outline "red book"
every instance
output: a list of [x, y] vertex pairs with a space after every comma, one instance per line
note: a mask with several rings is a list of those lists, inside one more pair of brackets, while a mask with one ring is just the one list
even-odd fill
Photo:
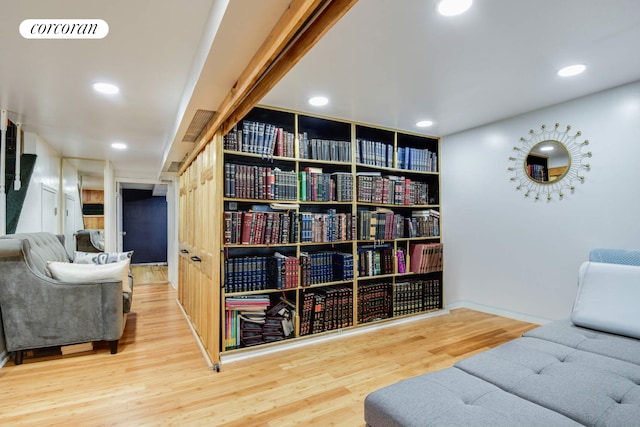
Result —
[[251, 240], [252, 227], [253, 217], [253, 212], [244, 212], [242, 219], [242, 235], [241, 244], [250, 244]]

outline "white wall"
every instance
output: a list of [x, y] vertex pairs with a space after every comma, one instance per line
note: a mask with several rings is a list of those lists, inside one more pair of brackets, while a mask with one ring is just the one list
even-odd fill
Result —
[[[15, 233], [41, 231], [42, 229], [42, 189], [43, 185], [54, 190], [59, 194], [60, 190], [60, 155], [45, 141], [36, 134], [25, 132], [24, 138], [25, 142], [24, 149], [25, 153], [37, 154], [35, 166], [18, 223]], [[58, 209], [58, 217], [54, 220], [58, 221], [60, 209]]]
[[[66, 248], [69, 254], [72, 255], [75, 249], [75, 239], [74, 235], [76, 231], [83, 228], [82, 204], [81, 195], [79, 191], [79, 186], [80, 182], [78, 170], [71, 161], [63, 159], [62, 172], [61, 170], [63, 195], [60, 201], [65, 204], [61, 209], [62, 218], [61, 219], [62, 230], [64, 231]], [[67, 205], [69, 197], [73, 202]], [[74, 224], [70, 227], [66, 227], [65, 224]]]
[[[449, 306], [465, 306], [523, 319], [543, 321], [569, 317], [576, 292], [578, 268], [593, 247], [640, 248], [640, 195], [638, 189], [640, 170], [636, 163], [640, 157], [640, 82], [631, 84], [447, 137], [441, 139], [442, 218], [443, 240], [445, 251], [445, 298]], [[523, 195], [510, 180], [508, 159], [521, 136], [526, 138], [530, 129], [538, 130], [542, 123], [552, 127], [555, 123], [572, 126], [572, 131], [582, 130], [582, 137], [590, 141], [589, 150], [593, 152], [590, 171], [585, 172], [585, 181], [562, 200], [534, 200]]]
[[168, 183], [167, 198], [167, 222], [168, 226], [167, 239], [168, 240], [167, 245], [168, 275], [168, 279], [172, 286], [177, 290], [178, 282], [178, 265], [179, 261], [178, 256], [178, 240], [179, 218], [179, 186], [177, 180], [173, 179]]

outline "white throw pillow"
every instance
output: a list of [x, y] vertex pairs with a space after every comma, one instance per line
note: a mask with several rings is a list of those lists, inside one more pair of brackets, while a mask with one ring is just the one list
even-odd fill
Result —
[[62, 281], [72, 283], [84, 283], [102, 280], [122, 280], [122, 287], [124, 292], [131, 292], [129, 281], [129, 268], [130, 258], [126, 260], [112, 263], [99, 265], [93, 264], [84, 264], [60, 262], [48, 262], [48, 268], [53, 278]]
[[625, 265], [593, 262], [584, 262], [580, 268], [579, 273], [579, 287], [571, 317], [572, 322], [576, 325], [597, 330], [640, 339], [640, 310], [638, 304], [640, 300], [640, 266]]

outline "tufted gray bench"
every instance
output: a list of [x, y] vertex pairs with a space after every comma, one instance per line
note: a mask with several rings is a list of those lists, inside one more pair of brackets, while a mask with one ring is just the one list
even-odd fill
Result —
[[640, 298], [640, 267], [585, 263], [580, 269], [580, 286], [571, 320], [556, 321], [525, 333], [522, 337], [456, 363], [453, 367], [402, 381], [370, 393], [364, 401], [365, 422], [371, 427], [416, 426], [509, 426], [640, 426]]

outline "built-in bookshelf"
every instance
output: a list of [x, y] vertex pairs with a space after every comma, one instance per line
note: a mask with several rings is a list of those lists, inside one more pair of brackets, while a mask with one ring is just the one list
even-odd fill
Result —
[[[257, 107], [224, 136], [224, 215], [221, 301], [225, 301], [222, 352], [347, 328], [382, 320], [443, 309], [439, 196], [438, 139], [291, 112]], [[266, 311], [281, 304], [292, 321], [290, 328], [282, 328], [279, 335], [271, 329], [260, 340], [257, 333], [264, 324]], [[232, 303], [238, 298], [262, 301], [255, 310], [237, 310]], [[251, 331], [251, 340], [244, 339], [248, 327]]]
[[[200, 337], [208, 337], [207, 350], [214, 360], [222, 353], [230, 353], [358, 327], [364, 325], [440, 310], [444, 308], [440, 214], [439, 139], [339, 120], [257, 106], [225, 135], [216, 135], [210, 145], [184, 172], [180, 180], [181, 216], [194, 224], [186, 224], [181, 231], [180, 280], [188, 283], [178, 292], [178, 297], [195, 327]], [[216, 299], [218, 318], [213, 320], [201, 296], [203, 292], [210, 298]], [[203, 234], [196, 224], [210, 219], [221, 228]], [[204, 291], [202, 284], [217, 282], [221, 285], [212, 287], [212, 295]], [[209, 253], [218, 247], [220, 255], [218, 260]], [[217, 349], [213, 337], [217, 331], [219, 336]]]
[[82, 189], [82, 207], [84, 227], [86, 229], [104, 229], [104, 190], [100, 189]]

